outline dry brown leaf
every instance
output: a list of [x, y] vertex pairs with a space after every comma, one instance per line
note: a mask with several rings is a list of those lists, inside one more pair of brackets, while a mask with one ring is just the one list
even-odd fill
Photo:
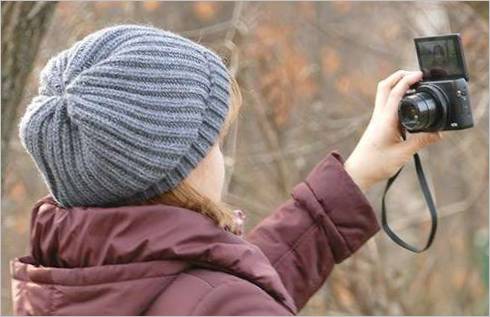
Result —
[[325, 47], [322, 51], [322, 56], [321, 60], [322, 66], [322, 71], [324, 75], [329, 76], [335, 74], [339, 68], [339, 67], [341, 63], [341, 59], [339, 55], [335, 49], [329, 47]]
[[153, 11], [159, 8], [160, 4], [159, 1], [144, 1], [143, 4], [143, 8], [147, 11]]
[[344, 75], [345, 76], [340, 76], [335, 85], [337, 90], [342, 94], [346, 95], [350, 92], [351, 88], [351, 79], [348, 77]]
[[16, 202], [21, 202], [24, 200], [25, 200], [26, 195], [26, 191], [25, 187], [22, 183], [18, 182], [17, 182], [10, 191], [9, 195], [10, 199], [14, 200]]
[[202, 1], [204, 2], [195, 2], [193, 5], [193, 10], [195, 15], [199, 20], [204, 21], [209, 21], [214, 19], [218, 10], [216, 3], [212, 2]]

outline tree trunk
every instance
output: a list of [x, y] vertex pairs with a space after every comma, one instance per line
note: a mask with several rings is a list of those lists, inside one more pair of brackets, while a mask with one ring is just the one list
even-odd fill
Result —
[[22, 97], [28, 76], [32, 69], [35, 58], [41, 41], [49, 24], [53, 13], [56, 6], [56, 2], [39, 2], [30, 1], [26, 2], [1, 2], [1, 15], [2, 19], [1, 26], [1, 52], [2, 56], [1, 67], [1, 89], [2, 89], [1, 100], [1, 184], [3, 188], [4, 182], [9, 142], [12, 136], [12, 132], [16, 127], [16, 116]]

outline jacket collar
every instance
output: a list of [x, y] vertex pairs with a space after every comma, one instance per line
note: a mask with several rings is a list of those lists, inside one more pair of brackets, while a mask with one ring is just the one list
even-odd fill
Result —
[[216, 226], [212, 220], [191, 210], [165, 205], [111, 207], [107, 208], [85, 207], [61, 208], [49, 194], [36, 203], [32, 212], [31, 233], [32, 256], [37, 264], [47, 267], [75, 268], [165, 260], [180, 261], [227, 272], [245, 279], [259, 286], [291, 310], [295, 311], [294, 302], [286, 290], [278, 274], [258, 247], [231, 233]]

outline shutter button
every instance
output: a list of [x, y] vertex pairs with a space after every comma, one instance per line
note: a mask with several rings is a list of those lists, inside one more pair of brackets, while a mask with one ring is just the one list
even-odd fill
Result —
[[466, 96], [466, 91], [464, 90], [457, 90], [456, 94], [458, 98], [459, 97]]

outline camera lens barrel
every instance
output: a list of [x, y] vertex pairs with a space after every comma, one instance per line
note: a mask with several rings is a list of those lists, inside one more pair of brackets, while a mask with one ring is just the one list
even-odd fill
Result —
[[428, 131], [436, 131], [446, 118], [447, 101], [447, 97], [435, 87], [434, 88], [428, 85], [417, 88], [415, 93], [407, 95], [400, 101], [398, 112], [400, 122], [409, 132]]
[[400, 120], [403, 126], [408, 130], [418, 130], [426, 128], [432, 125], [436, 119], [437, 111], [437, 105], [435, 100], [428, 93], [422, 92], [405, 97], [402, 101], [400, 107]]

